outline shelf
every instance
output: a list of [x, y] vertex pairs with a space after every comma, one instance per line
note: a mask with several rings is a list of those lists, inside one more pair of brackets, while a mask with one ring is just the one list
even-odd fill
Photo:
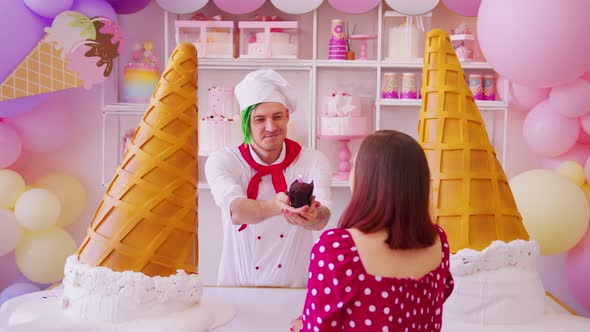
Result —
[[373, 60], [317, 60], [316, 63], [317, 67], [336, 68], [369, 68], [376, 69], [378, 65], [377, 61]]
[[103, 114], [118, 114], [139, 115], [143, 115], [149, 107], [149, 104], [131, 103], [116, 103], [114, 104], [104, 105], [103, 110]]
[[[422, 103], [422, 99], [383, 99], [379, 102], [381, 106], [401, 106], [416, 107], [420, 107]], [[503, 101], [496, 101], [476, 100], [476, 104], [480, 110], [503, 110], [508, 108], [508, 105]]]
[[[388, 60], [387, 58], [381, 62], [381, 68], [398, 68], [423, 69], [423, 58], [412, 58], [404, 59]], [[486, 62], [465, 61], [460, 63], [463, 69], [471, 69], [490, 70], [494, 69]]]
[[213, 70], [222, 69], [229, 70], [233, 69], [235, 70], [250, 69], [267, 68], [299, 70], [310, 70], [313, 64], [313, 61], [308, 59], [278, 59], [256, 58], [232, 58], [228, 59], [220, 58], [199, 58], [199, 70]]

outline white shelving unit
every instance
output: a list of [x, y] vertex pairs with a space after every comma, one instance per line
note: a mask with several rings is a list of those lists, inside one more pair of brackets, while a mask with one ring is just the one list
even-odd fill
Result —
[[[375, 9], [368, 13], [359, 15], [349, 15], [335, 11], [327, 2], [311, 13], [299, 15], [289, 15], [279, 12], [268, 1], [258, 13], [285, 16], [287, 20], [298, 20], [300, 29], [299, 48], [299, 59], [204, 58], [199, 60], [199, 86], [206, 91], [208, 81], [225, 79], [235, 84], [249, 71], [269, 67], [287, 75], [286, 79], [295, 81], [301, 96], [297, 111], [290, 124], [290, 136], [295, 134], [303, 146], [321, 149], [333, 162], [333, 170], [337, 169], [337, 157], [338, 143], [317, 140], [317, 115], [322, 106], [320, 97], [330, 90], [329, 82], [356, 83], [362, 97], [372, 102], [365, 103], [372, 117], [374, 130], [393, 129], [407, 131], [416, 127], [421, 100], [381, 99], [381, 80], [384, 72], [393, 71], [421, 72], [423, 59], [409, 59], [397, 62], [385, 61], [383, 55], [386, 39], [383, 35], [383, 17], [389, 9], [383, 2]], [[357, 31], [377, 34], [377, 40], [369, 44], [368, 50], [369, 60], [327, 60], [329, 23], [332, 18], [341, 18], [360, 27]], [[103, 99], [103, 183], [107, 183], [112, 175], [113, 164], [107, 162], [111, 147], [109, 140], [109, 119], [127, 116], [139, 118], [147, 108], [147, 104], [118, 103], [122, 65], [118, 63], [116, 75], [105, 84]], [[487, 123], [492, 125], [490, 136], [497, 149], [501, 146], [501, 162], [505, 166], [507, 145], [508, 101], [476, 101], [482, 113], [490, 113]], [[163, 49], [163, 61], [167, 60], [174, 47], [174, 21], [183, 17], [161, 11], [162, 45], [154, 49]], [[468, 73], [473, 71], [492, 72], [490, 64], [479, 62], [465, 62], [461, 64]], [[211, 1], [202, 11], [207, 17], [220, 13]], [[244, 20], [253, 15], [230, 16], [224, 19], [237, 21]], [[349, 187], [348, 181], [333, 181], [333, 187]], [[495, 135], [497, 119], [502, 120], [501, 135]], [[360, 43], [353, 42], [353, 50], [360, 55]], [[201, 174], [199, 189], [208, 189]], [[115, 132], [122, 133], [121, 121], [118, 122]], [[359, 142], [351, 144], [351, 150], [356, 150]], [[199, 109], [205, 109], [206, 103], [200, 102]], [[201, 102], [206, 92], [200, 92], [199, 97]], [[501, 136], [501, 143], [495, 142]], [[358, 83], [363, 79], [366, 84]], [[199, 156], [204, 161], [206, 157]]]

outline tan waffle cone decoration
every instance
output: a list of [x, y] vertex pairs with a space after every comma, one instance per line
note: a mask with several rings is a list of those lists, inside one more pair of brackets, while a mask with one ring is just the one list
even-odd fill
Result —
[[116, 271], [132, 271], [141, 272], [149, 276], [170, 276], [180, 269], [190, 273], [196, 273], [198, 264], [198, 248], [197, 229], [198, 225], [197, 202], [198, 163], [197, 128], [198, 119], [197, 102], [197, 59], [195, 47], [190, 42], [177, 45], [152, 96], [149, 107], [143, 117], [118, 169], [109, 186], [89, 228], [87, 236], [78, 251], [80, 262], [95, 266], [104, 266]]
[[495, 152], [487, 134], [483, 120], [464, 78], [464, 74], [447, 33], [441, 30], [433, 30], [427, 34], [426, 39], [422, 80], [422, 90], [423, 102], [421, 108], [418, 127], [418, 139], [426, 154], [431, 169], [431, 207], [435, 222], [445, 230], [453, 253], [465, 248], [481, 250], [490, 245], [493, 240], [501, 240], [507, 242], [517, 239], [529, 239], [503, 169], [497, 160]]
[[83, 85], [83, 81], [78, 78], [78, 72], [66, 69], [68, 62], [62, 55], [62, 51], [55, 48], [53, 42], [47, 42], [47, 35], [35, 47], [19, 64], [15, 69], [0, 85], [0, 101], [8, 100], [56, 91], [78, 87]]

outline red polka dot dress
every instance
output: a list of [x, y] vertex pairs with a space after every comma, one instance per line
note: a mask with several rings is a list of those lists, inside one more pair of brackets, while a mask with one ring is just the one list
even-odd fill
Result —
[[302, 316], [303, 324], [303, 331], [378, 331], [389, 332], [437, 331], [441, 330], [443, 304], [453, 290], [453, 280], [449, 270], [449, 248], [446, 235], [438, 225], [442, 249], [442, 260], [439, 266], [419, 279], [382, 277], [368, 274], [365, 270], [350, 233], [344, 229], [334, 229], [324, 232], [312, 249], [307, 294]]

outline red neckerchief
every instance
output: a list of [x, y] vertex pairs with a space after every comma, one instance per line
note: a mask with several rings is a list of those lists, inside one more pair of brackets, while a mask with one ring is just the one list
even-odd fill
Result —
[[[296, 142], [289, 139], [285, 139], [286, 152], [284, 160], [280, 164], [266, 165], [262, 165], [256, 162], [252, 157], [249, 145], [242, 144], [238, 147], [241, 155], [251, 168], [252, 168], [257, 172], [251, 179], [248, 185], [247, 192], [247, 199], [257, 199], [259, 186], [263, 176], [271, 174], [272, 178], [272, 182], [276, 193], [287, 190], [287, 185], [283, 170], [289, 166], [298, 156], [301, 151], [301, 146]], [[243, 230], [248, 226], [244, 224], [240, 226], [239, 231]]]

